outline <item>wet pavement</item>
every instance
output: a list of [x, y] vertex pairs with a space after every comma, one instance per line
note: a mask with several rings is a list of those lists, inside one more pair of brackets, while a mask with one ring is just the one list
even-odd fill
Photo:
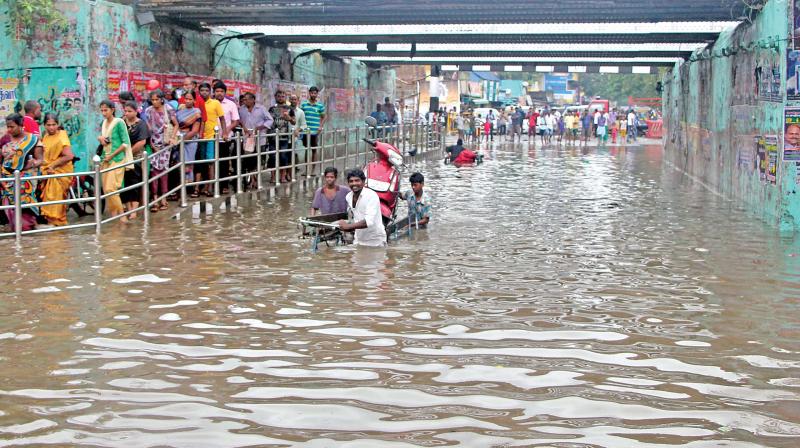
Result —
[[98, 240], [90, 233], [58, 233], [24, 239], [19, 251], [6, 239], [1, 283], [5, 289], [0, 306], [0, 446], [228, 447], [239, 446], [366, 447], [446, 446], [671, 447], [796, 447], [800, 438], [800, 241], [764, 223], [665, 165], [659, 145], [601, 149], [533, 148], [526, 144], [489, 147], [483, 166], [460, 169], [434, 161], [417, 164], [436, 203], [431, 228], [393, 242], [388, 249], [323, 248], [312, 256], [309, 241], [299, 239], [296, 218], [307, 213], [311, 190], [281, 186], [277, 194], [239, 200], [241, 207], [220, 213], [166, 219], [160, 215], [143, 236], [140, 225], [107, 227]]

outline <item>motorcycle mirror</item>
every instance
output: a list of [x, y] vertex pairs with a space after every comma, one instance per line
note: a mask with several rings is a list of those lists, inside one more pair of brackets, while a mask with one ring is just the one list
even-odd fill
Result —
[[371, 127], [376, 127], [377, 125], [377, 121], [374, 117], [370, 116], [367, 116], [364, 121], [367, 125]]

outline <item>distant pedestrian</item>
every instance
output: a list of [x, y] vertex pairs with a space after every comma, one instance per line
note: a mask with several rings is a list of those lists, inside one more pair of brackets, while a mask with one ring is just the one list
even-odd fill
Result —
[[321, 137], [324, 131], [324, 126], [330, 117], [324, 104], [318, 100], [319, 92], [319, 88], [315, 86], [311, 86], [308, 92], [308, 100], [302, 102], [300, 106], [304, 113], [308, 130], [306, 147], [311, 148], [311, 156], [310, 175], [315, 175], [315, 164], [317, 160], [317, 151], [322, 142]]

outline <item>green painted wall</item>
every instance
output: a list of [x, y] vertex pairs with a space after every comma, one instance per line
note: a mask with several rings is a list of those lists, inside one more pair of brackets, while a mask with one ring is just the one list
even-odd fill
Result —
[[[41, 27], [29, 35], [15, 33], [9, 24], [4, 3], [0, 5], [0, 28], [13, 31], [0, 36], [0, 80], [17, 79], [18, 84], [12, 92], [17, 101], [4, 101], [0, 107], [0, 118], [19, 108], [24, 101], [34, 99], [42, 103], [44, 112], [57, 112], [66, 126], [77, 155], [83, 158], [77, 169], [84, 169], [95, 147], [101, 119], [95, 105], [107, 96], [107, 70], [146, 71], [164, 73], [212, 74], [218, 78], [245, 81], [265, 87], [275, 80], [291, 80], [289, 62], [295, 56], [284, 49], [270, 47], [251, 41], [234, 39], [218, 47], [214, 71], [210, 66], [212, 48], [220, 36], [159, 23], [138, 27], [132, 7], [100, 0], [93, 4], [85, 0], [58, 0], [57, 7], [65, 14], [68, 24], [63, 30]], [[295, 73], [299, 82], [324, 88], [370, 88], [375, 90], [364, 95], [393, 95], [395, 78], [393, 70], [383, 70], [370, 74], [364, 64], [354, 61], [348, 63], [329, 60], [316, 55], [299, 59]], [[334, 126], [352, 126], [361, 121], [361, 111], [353, 109], [331, 114]], [[262, 102], [271, 104], [272, 100], [264, 98]]]
[[[721, 34], [718, 40], [707, 52], [718, 57], [703, 60], [701, 51], [694, 53], [700, 60], [678, 64], [664, 79], [665, 146], [668, 161], [725, 196], [740, 202], [755, 214], [786, 229], [800, 228], [800, 185], [796, 185], [796, 166], [781, 160], [784, 101], [767, 101], [758, 96], [755, 76], [756, 68], [777, 64], [786, 74], [786, 51], [790, 25], [789, 3], [784, 0], [770, 0], [752, 23], [744, 23]], [[755, 135], [777, 135], [779, 139], [777, 178], [775, 183], [762, 180], [755, 160]], [[722, 52], [739, 47], [738, 53], [726, 56]], [[778, 42], [778, 48], [767, 48], [771, 39]], [[785, 79], [780, 90], [785, 92]]]

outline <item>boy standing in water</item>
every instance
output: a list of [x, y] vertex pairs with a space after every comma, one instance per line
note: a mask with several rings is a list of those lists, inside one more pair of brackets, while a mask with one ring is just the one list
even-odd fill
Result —
[[410, 177], [409, 181], [412, 189], [400, 194], [401, 199], [408, 201], [409, 210], [413, 211], [409, 225], [417, 225], [421, 227], [425, 226], [430, 222], [431, 206], [431, 201], [428, 195], [424, 191], [424, 177], [420, 172], [415, 172]]

